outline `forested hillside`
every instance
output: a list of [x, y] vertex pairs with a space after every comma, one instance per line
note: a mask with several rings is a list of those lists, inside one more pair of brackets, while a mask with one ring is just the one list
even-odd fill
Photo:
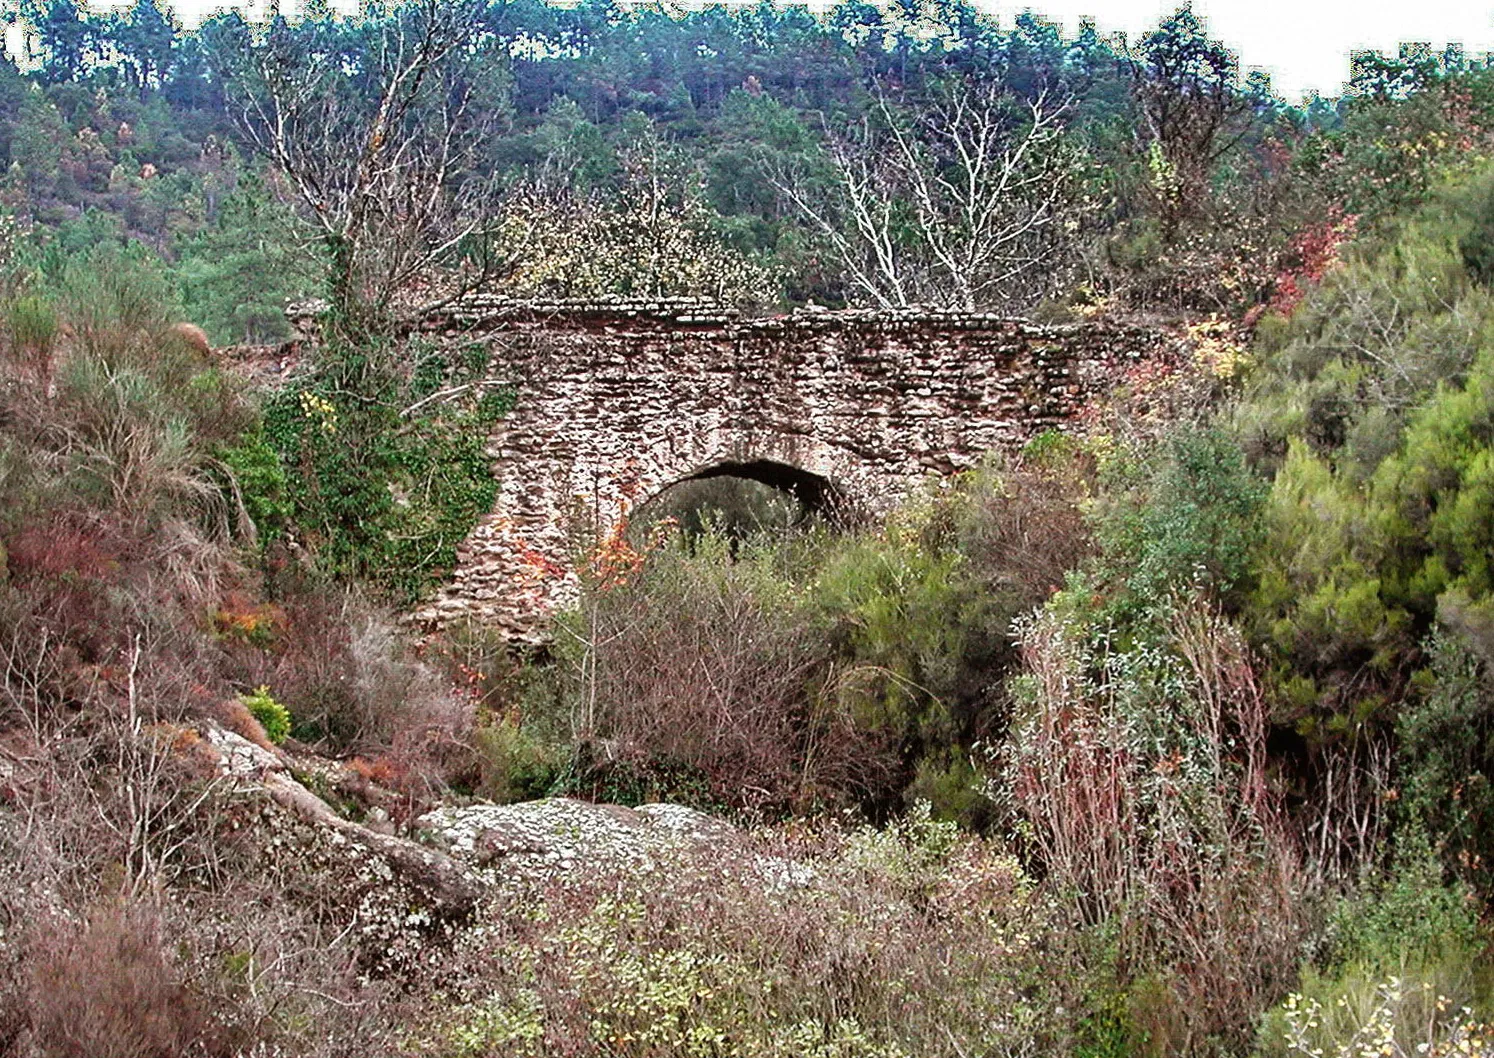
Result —
[[[1448, 53], [1360, 59], [1342, 98], [1284, 102], [1184, 8], [1136, 41], [1066, 34], [1034, 14], [1003, 24], [965, 4], [667, 8], [432, 0], [250, 23], [230, 12], [185, 31], [150, 0], [111, 14], [26, 0], [26, 60], [0, 70], [0, 1055], [816, 1056], [1325, 1056], [1494, 1054], [1489, 919], [1494, 857], [1494, 70]], [[1159, 327], [1188, 355], [1141, 358], [1066, 426], [928, 487], [878, 522], [817, 518], [769, 489], [716, 477], [644, 498], [628, 531], [574, 542], [579, 595], [536, 647], [476, 626], [421, 630], [404, 617], [451, 573], [459, 545], [499, 495], [486, 438], [525, 395], [505, 374], [501, 345], [426, 342], [407, 325], [476, 291], [522, 301], [695, 299], [765, 316], [801, 306], [950, 309]], [[220, 347], [284, 344], [285, 376], [248, 373]], [[292, 343], [284, 306], [316, 316], [317, 342]]]
[[[519, 294], [687, 293], [777, 303], [958, 305], [1019, 311], [1122, 299], [1129, 308], [1242, 311], [1268, 299], [1322, 253], [1319, 224], [1336, 210], [1367, 223], [1423, 193], [1440, 164], [1463, 160], [1486, 126], [1489, 77], [1454, 54], [1441, 61], [1363, 63], [1347, 98], [1287, 106], [1258, 74], [1242, 80], [1235, 59], [1186, 12], [1130, 46], [1083, 29], [1073, 40], [1035, 15], [1005, 27], [972, 7], [839, 5], [823, 17], [765, 5], [672, 14], [649, 8], [454, 5], [422, 29], [418, 10], [346, 21], [313, 4], [302, 20], [249, 26], [236, 12], [214, 16], [194, 31], [177, 30], [152, 1], [106, 16], [61, 1], [28, 6], [27, 71], [6, 65], [0, 90], [0, 157], [7, 165], [6, 206], [47, 251], [38, 268], [79, 252], [145, 252], [167, 272], [187, 314], [221, 343], [280, 337], [285, 298], [327, 291], [336, 242], [397, 237], [439, 250], [439, 235], [482, 234], [438, 263], [447, 274], [463, 265]], [[410, 164], [393, 182], [361, 183], [351, 164], [367, 146], [381, 98], [391, 102], [388, 154]], [[462, 45], [440, 65], [441, 83], [398, 81], [396, 38], [431, 31], [434, 46]], [[440, 150], [441, 206], [396, 219], [386, 212], [436, 164]], [[369, 288], [435, 282], [433, 275], [364, 276]], [[353, 230], [385, 210], [383, 232]]]

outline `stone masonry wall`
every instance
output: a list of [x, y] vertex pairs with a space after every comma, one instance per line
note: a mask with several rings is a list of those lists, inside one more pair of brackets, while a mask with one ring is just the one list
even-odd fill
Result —
[[502, 483], [496, 508], [465, 542], [451, 582], [415, 619], [432, 626], [468, 618], [495, 625], [514, 638], [535, 639], [542, 616], [575, 593], [573, 562], [635, 507], [671, 484], [727, 464], [781, 465], [823, 478], [846, 507], [873, 515], [885, 511], [930, 475], [945, 475], [973, 465], [990, 449], [1013, 449], [1043, 430], [1062, 426], [1095, 394], [1108, 388], [1130, 363], [1176, 351], [1175, 339], [1157, 330], [1096, 323], [1049, 327], [988, 315], [806, 310], [785, 316], [750, 319], [688, 303], [537, 307], [474, 300], [425, 323], [429, 339], [495, 344], [494, 372], [517, 383], [517, 405], [492, 436], [490, 450]]

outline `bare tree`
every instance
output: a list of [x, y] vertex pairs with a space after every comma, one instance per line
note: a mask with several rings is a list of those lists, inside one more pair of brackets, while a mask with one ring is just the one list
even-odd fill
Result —
[[1014, 96], [995, 84], [960, 81], [944, 86], [911, 114], [880, 94], [869, 115], [848, 134], [827, 136], [834, 177], [827, 195], [815, 192], [813, 181], [780, 175], [776, 186], [829, 245], [856, 298], [883, 307], [923, 304], [967, 310], [1014, 307], [1040, 299], [1055, 272], [1048, 266], [1076, 202], [1073, 164], [1064, 139], [1064, 117], [1070, 104], [1041, 93], [1030, 99]]
[[1207, 37], [1202, 21], [1186, 5], [1164, 21], [1127, 56], [1137, 117], [1135, 128], [1136, 143], [1151, 171], [1150, 191], [1169, 234], [1186, 218], [1203, 214], [1210, 196], [1210, 180], [1217, 165], [1240, 143], [1251, 127], [1253, 97], [1240, 82], [1238, 59], [1226, 46]]
[[293, 26], [277, 20], [260, 44], [244, 49], [232, 77], [237, 117], [250, 142], [282, 172], [328, 253], [329, 289], [335, 306], [350, 317], [376, 321], [395, 315], [419, 316], [482, 284], [502, 268], [487, 237], [496, 225], [496, 196], [483, 155], [506, 117], [505, 63], [498, 39], [486, 28], [486, 0], [419, 0], [378, 8], [356, 28], [330, 19]]

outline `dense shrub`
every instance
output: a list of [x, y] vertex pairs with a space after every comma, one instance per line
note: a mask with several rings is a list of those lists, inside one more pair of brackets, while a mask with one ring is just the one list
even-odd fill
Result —
[[490, 511], [497, 491], [486, 449], [489, 428], [512, 402], [512, 393], [485, 385], [490, 355], [482, 345], [448, 350], [425, 347], [413, 340], [398, 350], [370, 338], [355, 347], [333, 339], [320, 348], [309, 372], [271, 397], [264, 410], [264, 439], [278, 454], [283, 473], [275, 471], [256, 439], [238, 449], [231, 461], [257, 470], [243, 481], [250, 509], [265, 519], [264, 531], [277, 532], [288, 522], [324, 575], [367, 579], [402, 604], [417, 598], [454, 564], [456, 549], [480, 516]]
[[228, 1040], [216, 1038], [222, 1033], [203, 1004], [186, 989], [170, 955], [159, 916], [146, 906], [125, 903], [99, 911], [82, 927], [53, 919], [33, 925], [28, 953], [29, 985], [26, 995], [31, 1033], [43, 1053], [61, 1058], [172, 1058], [185, 1054], [229, 1055], [235, 1052]]
[[1342, 1056], [1371, 1045], [1405, 1055], [1469, 1053], [1455, 1042], [1473, 1010], [1487, 1010], [1494, 988], [1487, 956], [1488, 937], [1479, 929], [1478, 906], [1465, 886], [1445, 882], [1442, 865], [1419, 821], [1399, 831], [1394, 856], [1385, 873], [1364, 880], [1358, 889], [1337, 899], [1316, 958], [1305, 969], [1294, 993], [1262, 1019], [1259, 1046], [1263, 1055], [1304, 1054], [1317, 1049]]
[[252, 716], [261, 726], [269, 742], [276, 745], [283, 743], [289, 735], [292, 727], [290, 712], [270, 694], [268, 686], [262, 684], [251, 694], [245, 696], [242, 700]]
[[812, 523], [793, 533], [743, 535], [707, 529], [630, 545], [610, 541], [599, 553], [579, 611], [566, 619], [556, 648], [564, 670], [574, 674], [560, 701], [520, 709], [524, 738], [494, 731], [493, 746], [578, 744], [569, 789], [634, 797], [707, 790], [724, 803], [780, 807], [852, 800], [878, 814], [896, 810], [920, 796], [932, 800], [941, 816], [988, 822], [969, 752], [980, 739], [1000, 736], [1008, 715], [1001, 683], [1015, 658], [1008, 631], [1014, 617], [1046, 598], [1089, 548], [1088, 522], [1080, 507], [1090, 474], [1088, 457], [1074, 445], [1056, 440], [1028, 458], [992, 462], [918, 499], [884, 528], [841, 536]]
[[1431, 645], [1431, 662], [1420, 693], [1405, 704], [1397, 725], [1406, 817], [1438, 837], [1438, 846], [1455, 872], [1487, 893], [1490, 889], [1490, 873], [1494, 868], [1494, 671], [1487, 645], [1475, 646], [1453, 626], [1437, 634]]
[[1391, 581], [1389, 537], [1380, 513], [1361, 487], [1337, 474], [1323, 458], [1312, 454], [1305, 442], [1294, 440], [1285, 463], [1276, 474], [1264, 514], [1265, 542], [1257, 563], [1257, 584], [1246, 608], [1257, 642], [1268, 644], [1276, 661], [1282, 720], [1296, 724], [1305, 733], [1320, 736], [1351, 734], [1370, 721], [1382, 721], [1397, 688], [1403, 686], [1415, 639], [1414, 621]]
[[1420, 645], [1443, 612], [1479, 613], [1492, 587], [1487, 568], [1494, 514], [1486, 479], [1494, 434], [1488, 342], [1494, 331], [1494, 297], [1469, 274], [1464, 252], [1486, 209], [1492, 177], [1481, 171], [1436, 189], [1432, 203], [1357, 248], [1303, 302], [1289, 324], [1262, 337], [1264, 361], [1234, 419], [1258, 465], [1275, 468], [1255, 591], [1247, 604], [1247, 623], [1272, 662], [1283, 716], [1315, 741], [1387, 729], [1415, 681], [1432, 682]]
[[1263, 367], [1248, 380], [1247, 399], [1236, 413], [1242, 444], [1255, 460], [1273, 465], [1286, 455], [1288, 439], [1299, 436], [1319, 454], [1333, 459], [1341, 472], [1363, 482], [1396, 447], [1408, 414], [1442, 383], [1462, 379], [1494, 328], [1494, 293], [1472, 281], [1457, 246], [1473, 224], [1471, 213], [1490, 191], [1491, 175], [1483, 173], [1440, 187], [1434, 201], [1373, 238], [1359, 239], [1346, 253], [1342, 265], [1328, 272], [1284, 325], [1262, 328], [1257, 346]]
[[1236, 605], [1252, 580], [1254, 552], [1261, 536], [1260, 513], [1265, 487], [1244, 464], [1237, 446], [1221, 431], [1183, 426], [1158, 442], [1112, 453], [1105, 466], [1105, 492], [1098, 518], [1102, 574], [1122, 592], [1117, 602], [1123, 609], [1141, 612], [1165, 604], [1172, 593], [1202, 591], [1228, 605]]
[[1313, 928], [1312, 909], [1302, 888], [1306, 876], [1267, 776], [1268, 701], [1243, 635], [1202, 598], [1174, 595], [1149, 608], [1151, 626], [1128, 628], [1094, 605], [1091, 590], [1079, 582], [1021, 625], [1022, 668], [1012, 683], [1019, 708], [1009, 739], [997, 747], [989, 791], [1012, 813], [1017, 830], [1054, 886], [1091, 928], [1090, 970], [1103, 984], [1087, 1002], [1097, 1019], [1088, 1028], [1094, 1040], [1139, 1053], [1205, 1053], [1240, 1049], [1251, 1037], [1255, 1013], [1275, 999], [1296, 974], [1298, 946]]
[[737, 805], [757, 800], [776, 807], [843, 792], [859, 775], [874, 776], [879, 766], [870, 746], [859, 746], [851, 730], [814, 708], [813, 684], [823, 676], [826, 659], [801, 622], [796, 587], [769, 551], [743, 548], [732, 561], [725, 538], [708, 536], [688, 544], [680, 537], [653, 550], [638, 571], [624, 581], [598, 583], [566, 632], [562, 646], [574, 671], [573, 734], [585, 756], [578, 760], [583, 784], [626, 770], [658, 771], [659, 779], [699, 777], [709, 795]]
[[600, 1051], [621, 1056], [739, 1054], [899, 1058], [987, 1053], [1052, 1053], [1067, 1040], [1067, 1019], [1056, 1011], [1056, 972], [1045, 944], [1052, 908], [1000, 849], [923, 820], [887, 834], [786, 831], [682, 854], [638, 872], [583, 875], [521, 892], [532, 913], [495, 922], [464, 947], [458, 989], [426, 1024], [421, 1053], [445, 1056], [503, 1054], [539, 1056]]

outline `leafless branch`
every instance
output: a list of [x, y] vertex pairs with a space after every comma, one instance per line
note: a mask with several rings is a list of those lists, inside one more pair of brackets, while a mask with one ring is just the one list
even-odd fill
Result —
[[420, 315], [483, 285], [504, 267], [484, 246], [494, 225], [497, 196], [484, 166], [484, 151], [501, 120], [499, 63], [479, 0], [425, 0], [418, 4], [387, 9], [372, 21], [374, 41], [354, 51], [318, 24], [275, 27], [239, 70], [236, 116], [250, 143], [282, 172], [326, 250], [333, 303], [347, 314], [361, 312], [374, 319]]
[[884, 94], [879, 96], [870, 114], [847, 135], [827, 134], [827, 151], [836, 175], [832, 194], [817, 198], [807, 182], [782, 173], [774, 179], [776, 188], [829, 245], [856, 297], [885, 308], [921, 304], [968, 310], [1010, 306], [1030, 300], [1030, 278], [1048, 263], [1074, 197], [1073, 182], [1065, 165], [1064, 121], [1071, 104], [1042, 92], [1032, 99], [1016, 98], [996, 86], [959, 82], [924, 102], [912, 117]]

